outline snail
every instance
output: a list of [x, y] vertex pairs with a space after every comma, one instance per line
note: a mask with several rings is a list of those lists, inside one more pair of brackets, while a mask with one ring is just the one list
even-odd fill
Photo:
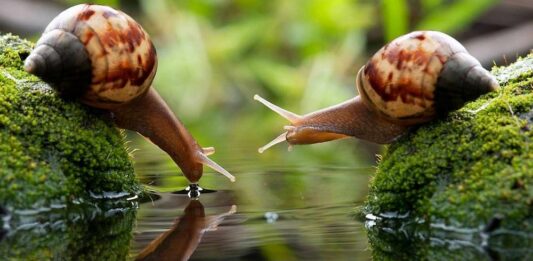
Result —
[[192, 184], [196, 184], [203, 174], [203, 165], [207, 165], [227, 177], [233, 182], [235, 178], [223, 168], [206, 156], [214, 153], [214, 148], [201, 148], [193, 137], [151, 85], [157, 69], [157, 57], [155, 48], [148, 35], [141, 26], [125, 13], [106, 6], [83, 4], [65, 10], [52, 20], [25, 61], [24, 68], [27, 72], [34, 74], [53, 87], [63, 97], [75, 100], [108, 113], [118, 127], [135, 131], [144, 136], [168, 153]]
[[288, 120], [292, 124], [284, 127], [286, 131], [266, 145], [259, 149], [260, 153], [274, 145], [286, 141], [291, 145], [319, 143], [352, 136], [379, 144], [390, 143], [405, 133], [412, 127], [446, 115], [483, 94], [499, 89], [499, 85], [494, 77], [480, 65], [457, 40], [443, 33], [434, 31], [415, 31], [397, 38], [379, 50], [359, 71], [356, 78], [356, 84], [359, 96], [334, 106], [323, 109], [301, 116], [280, 108], [257, 95], [254, 98]]

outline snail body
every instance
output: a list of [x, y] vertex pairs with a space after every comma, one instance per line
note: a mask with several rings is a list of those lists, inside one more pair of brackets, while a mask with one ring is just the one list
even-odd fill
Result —
[[202, 149], [195, 140], [151, 85], [157, 70], [157, 54], [150, 37], [141, 26], [125, 13], [106, 6], [82, 4], [65, 10], [50, 22], [33, 50], [25, 61], [25, 70], [39, 77], [53, 87], [63, 97], [77, 100], [89, 106], [107, 111], [118, 127], [132, 130], [138, 132], [149, 139], [170, 155], [191, 183], [197, 183], [203, 172], [202, 165], [208, 165], [234, 181], [234, 177], [206, 156], [214, 152], [213, 148]]
[[290, 121], [292, 125], [284, 127], [287, 131], [259, 150], [261, 152], [273, 145], [285, 141], [292, 145], [317, 143], [351, 136], [382, 144], [391, 142], [408, 131], [410, 127], [441, 117], [486, 93], [497, 90], [499, 86], [494, 77], [479, 64], [458, 41], [443, 33], [432, 31], [417, 31], [399, 37], [383, 47], [358, 71], [356, 82], [359, 96], [340, 104], [301, 116], [287, 111], [265, 100], [257, 95], [253, 97]]

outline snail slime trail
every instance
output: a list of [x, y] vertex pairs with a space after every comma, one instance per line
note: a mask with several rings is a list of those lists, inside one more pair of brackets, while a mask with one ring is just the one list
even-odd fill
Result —
[[157, 58], [156, 51], [149, 36], [140, 25], [124, 13], [106, 6], [82, 4], [71, 7], [64, 11], [51, 21], [36, 44], [35, 48], [25, 60], [25, 70], [39, 77], [53, 87], [63, 97], [77, 100], [89, 106], [107, 111], [118, 127], [135, 131], [146, 137], [170, 155], [174, 162], [179, 166], [190, 183], [195, 184], [199, 181], [203, 173], [203, 165], [207, 165], [227, 177], [233, 182], [235, 178], [223, 168], [206, 156], [214, 153], [214, 148], [201, 148], [193, 137], [151, 85], [157, 69]]
[[499, 85], [493, 75], [482, 67], [478, 61], [455, 39], [443, 33], [434, 31], [416, 31], [397, 38], [380, 49], [359, 71], [356, 78], [356, 87], [359, 93], [357, 97], [336, 105], [301, 116], [280, 108], [257, 95], [253, 97], [289, 121], [291, 125], [283, 127], [286, 131], [265, 146], [259, 149], [261, 153], [273, 145], [286, 141], [291, 145], [320, 143], [350, 136], [381, 144], [390, 143], [408, 131], [410, 127], [428, 122], [439, 117], [444, 117], [451, 111], [457, 110], [467, 102], [474, 100], [486, 93], [499, 89]]

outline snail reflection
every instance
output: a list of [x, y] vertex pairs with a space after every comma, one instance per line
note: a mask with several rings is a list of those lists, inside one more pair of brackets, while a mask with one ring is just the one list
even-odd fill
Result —
[[219, 227], [218, 226], [226, 217], [235, 213], [237, 209], [235, 205], [228, 206], [228, 210], [220, 214], [210, 215], [206, 215], [204, 207], [198, 197], [192, 197], [189, 201], [181, 217], [176, 218], [172, 227], [152, 240], [140, 253], [135, 260], [188, 260], [194, 252], [200, 243], [205, 232], [215, 230]]
[[52, 86], [62, 97], [79, 101], [84, 104], [101, 110], [106, 113], [118, 127], [138, 132], [169, 154], [191, 184], [197, 184], [203, 174], [203, 164], [228, 177], [232, 182], [236, 179], [223, 168], [207, 157], [215, 152], [213, 147], [202, 148], [151, 85], [157, 69], [157, 57], [156, 50], [148, 34], [138, 23], [125, 13], [106, 6], [83, 4], [68, 8], [51, 21], [36, 44], [35, 48], [25, 60], [24, 69], [28, 72], [37, 76]]

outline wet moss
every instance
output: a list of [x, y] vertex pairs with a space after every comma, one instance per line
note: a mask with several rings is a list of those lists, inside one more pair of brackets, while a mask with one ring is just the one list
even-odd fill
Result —
[[91, 198], [91, 194], [101, 194], [105, 192], [117, 192], [131, 194], [136, 194], [141, 191], [140, 186], [135, 177], [132, 162], [124, 145], [123, 136], [102, 114], [78, 103], [63, 100], [45, 84], [35, 77], [23, 71], [23, 60], [31, 50], [32, 44], [15, 36], [9, 35], [0, 35], [0, 42], [0, 205], [9, 210], [47, 207], [53, 205], [67, 205], [81, 198]]
[[76, 213], [70, 212], [66, 217], [64, 212], [44, 215], [33, 215], [25, 217], [25, 224], [19, 226], [3, 238], [0, 238], [0, 255], [3, 260], [126, 260], [129, 252], [129, 245], [132, 238], [132, 230], [135, 224], [136, 208], [119, 208], [106, 211], [86, 213], [80, 212]]
[[415, 219], [393, 218], [379, 218], [374, 220], [366, 222], [367, 233], [371, 244], [374, 260], [526, 260], [533, 254], [531, 238], [531, 234], [509, 230], [501, 230], [492, 233], [482, 229], [460, 229], [444, 226], [440, 224], [428, 224]]
[[533, 147], [531, 143], [533, 135], [533, 53], [511, 65], [492, 70], [502, 87], [501, 91], [485, 95], [456, 112], [452, 113], [445, 119], [422, 126], [406, 135], [387, 148], [370, 185], [370, 192], [363, 212], [378, 214], [390, 212], [397, 213], [408, 213], [413, 217], [419, 217], [434, 224], [438, 223], [455, 227], [485, 227], [494, 216], [500, 219], [502, 228], [533, 232]]

